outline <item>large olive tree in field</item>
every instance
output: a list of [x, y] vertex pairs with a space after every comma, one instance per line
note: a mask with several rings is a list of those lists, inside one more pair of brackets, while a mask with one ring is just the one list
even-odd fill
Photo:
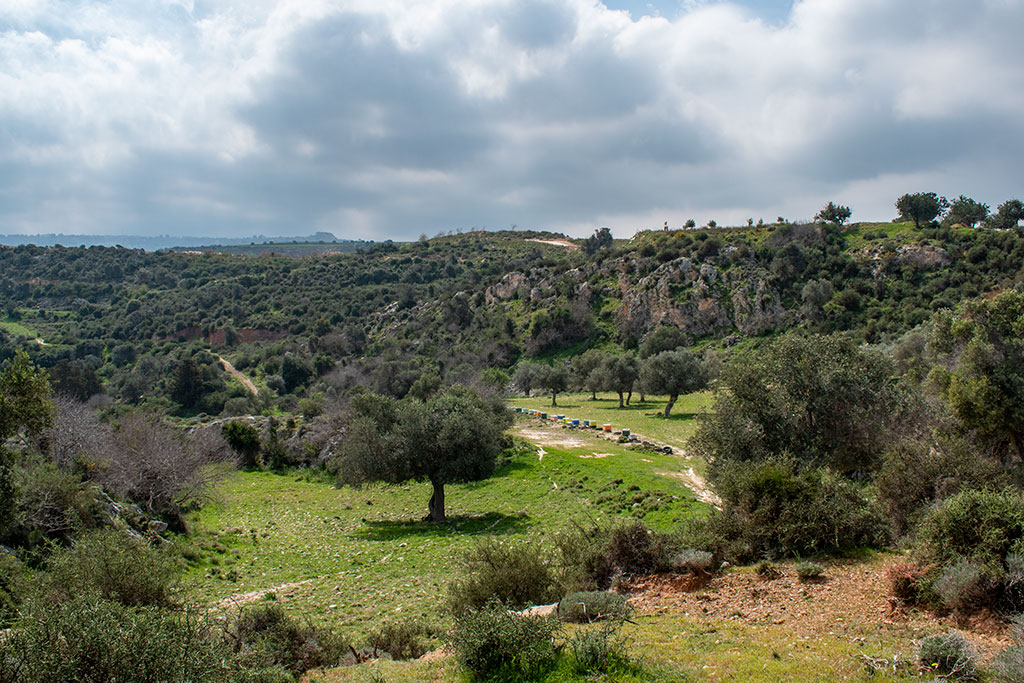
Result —
[[663, 414], [667, 419], [679, 395], [699, 390], [706, 386], [706, 375], [700, 360], [687, 350], [676, 350], [674, 351], [664, 351], [645, 360], [640, 369], [640, 383], [649, 394], [667, 394], [669, 398]]
[[414, 399], [395, 401], [381, 396], [365, 395], [353, 400], [347, 433], [333, 464], [341, 483], [358, 484], [379, 481], [394, 483], [409, 481], [429, 481], [433, 486], [428, 506], [430, 521], [445, 521], [445, 484], [483, 480], [493, 474], [501, 447], [503, 431], [511, 424], [511, 418], [504, 405], [487, 401], [473, 390], [456, 385], [424, 402]]

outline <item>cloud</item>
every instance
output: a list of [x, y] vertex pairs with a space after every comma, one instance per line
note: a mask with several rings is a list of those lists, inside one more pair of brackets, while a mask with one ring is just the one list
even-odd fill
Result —
[[783, 21], [762, 19], [754, 3], [688, 2], [669, 15], [633, 16], [590, 0], [75, 0], [11, 0], [0, 10], [0, 232], [87, 232], [210, 234], [298, 234], [327, 228], [342, 236], [403, 239], [455, 228], [523, 226], [587, 233], [604, 224], [625, 237], [640, 228], [687, 219], [745, 222], [747, 217], [808, 217], [829, 199], [854, 205], [855, 219], [890, 219], [894, 197], [909, 190], [972, 195], [993, 205], [1022, 192], [1024, 46], [1015, 34], [1024, 20], [1022, 0], [910, 0], [801, 0]]

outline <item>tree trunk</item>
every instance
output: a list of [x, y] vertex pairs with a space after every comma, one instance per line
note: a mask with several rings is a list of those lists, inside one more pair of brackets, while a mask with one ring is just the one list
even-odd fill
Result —
[[632, 389], [630, 389], [627, 395], [626, 400], [625, 402], [627, 406], [629, 405], [632, 397]]
[[674, 405], [678, 397], [678, 394], [671, 394], [665, 408], [664, 413], [664, 417], [667, 418], [670, 416], [670, 412]]
[[592, 392], [591, 400], [595, 401], [597, 400], [596, 395], [596, 391], [597, 390], [593, 391]]
[[556, 400], [557, 392], [552, 391], [552, 407], [556, 407]]
[[618, 391], [619, 404], [619, 408], [623, 408], [624, 407], [623, 398], [623, 393], [622, 391]]
[[431, 521], [436, 522], [442, 522], [446, 521], [444, 497], [444, 483], [432, 482], [433, 492], [428, 503], [429, 515]]

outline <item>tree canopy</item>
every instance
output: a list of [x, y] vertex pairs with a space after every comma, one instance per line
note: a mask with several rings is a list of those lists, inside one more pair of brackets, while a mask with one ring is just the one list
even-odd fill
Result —
[[676, 350], [672, 351], [664, 351], [645, 360], [640, 368], [639, 379], [646, 392], [654, 394], [668, 394], [669, 398], [663, 414], [667, 419], [679, 395], [699, 390], [706, 385], [706, 376], [699, 359], [687, 350]]
[[814, 335], [803, 337], [791, 332], [763, 349], [736, 354], [724, 369], [714, 409], [701, 423], [690, 445], [715, 466], [730, 461], [762, 460], [772, 456], [789, 456], [804, 464], [833, 467], [845, 473], [870, 469], [886, 442], [886, 430], [896, 411], [897, 394], [890, 361], [879, 352], [864, 350], [842, 335]]
[[1005, 454], [1014, 454], [1018, 460], [1024, 460], [1024, 341], [1021, 336], [1024, 325], [1024, 294], [1014, 291], [1006, 291], [992, 299], [982, 299], [966, 302], [955, 315], [947, 311], [937, 316], [932, 341], [936, 349], [947, 354], [949, 371], [940, 366], [933, 370], [932, 377], [944, 388], [951, 409], [967, 428], [973, 430]]
[[904, 194], [894, 203], [902, 220], [913, 220], [916, 229], [920, 229], [922, 223], [928, 223], [941, 216], [949, 206], [949, 201], [933, 192], [924, 193]]
[[502, 433], [512, 423], [507, 409], [499, 403], [488, 402], [473, 390], [456, 385], [424, 402], [411, 397], [398, 401], [381, 396], [367, 395], [353, 401], [347, 433], [333, 465], [342, 483], [357, 484], [378, 481], [397, 483], [408, 481], [429, 481], [434, 486], [428, 508], [431, 521], [446, 520], [444, 490], [445, 484], [481, 480], [493, 475], [502, 443]]
[[853, 215], [851, 210], [848, 206], [838, 205], [831, 201], [815, 215], [815, 220], [838, 225], [844, 224]]

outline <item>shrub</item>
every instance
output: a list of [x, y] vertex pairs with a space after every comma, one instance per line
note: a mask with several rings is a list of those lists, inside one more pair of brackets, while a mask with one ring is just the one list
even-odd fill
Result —
[[118, 530], [108, 529], [88, 533], [80, 537], [73, 547], [52, 556], [48, 569], [49, 577], [46, 586], [58, 600], [65, 600], [81, 594], [94, 594], [105, 599], [129, 606], [169, 606], [173, 604], [171, 585], [178, 572], [172, 560], [167, 554]]
[[1024, 551], [1024, 493], [1010, 488], [999, 491], [983, 490], [965, 490], [948, 499], [923, 520], [919, 537], [920, 549], [926, 558], [937, 565], [944, 566], [962, 557], [972, 560], [995, 571], [1000, 571], [1011, 552]]
[[1024, 683], [1024, 645], [1019, 644], [1007, 648], [996, 657], [992, 663], [992, 669], [995, 675], [996, 680], [1002, 683]]
[[0, 629], [9, 623], [16, 615], [27, 585], [26, 571], [24, 566], [17, 558], [0, 550]]
[[561, 584], [565, 590], [604, 590], [610, 587], [614, 578], [621, 575], [643, 575], [670, 570], [676, 544], [666, 535], [650, 533], [640, 520], [609, 529], [596, 526], [588, 528], [578, 526], [561, 536], [558, 541], [561, 557], [562, 571]]
[[559, 628], [558, 620], [547, 617], [530, 617], [511, 613], [499, 603], [493, 602], [484, 607], [460, 613], [456, 617], [450, 640], [457, 659], [471, 674], [479, 679], [516, 681], [538, 677], [552, 668], [556, 660], [553, 637]]
[[558, 603], [557, 614], [562, 620], [574, 623], [588, 623], [606, 619], [620, 620], [628, 616], [631, 611], [629, 604], [623, 596], [606, 591], [583, 591], [568, 594]]
[[223, 436], [231, 448], [238, 456], [242, 467], [252, 468], [257, 466], [260, 446], [259, 432], [255, 426], [247, 422], [237, 420], [224, 423], [221, 429]]
[[20, 491], [14, 528], [8, 534], [14, 544], [26, 546], [43, 543], [48, 540], [66, 545], [77, 532], [96, 527], [96, 519], [100, 514], [100, 508], [91, 485], [84, 483], [79, 476], [63, 471], [54, 463], [35, 460], [26, 460], [16, 470], [17, 485]]
[[796, 566], [796, 571], [798, 578], [801, 582], [809, 582], [821, 580], [824, 576], [825, 569], [821, 564], [810, 561], [801, 561]]
[[773, 580], [781, 577], [782, 574], [777, 565], [767, 560], [762, 560], [756, 565], [755, 572], [762, 578], [768, 580]]
[[709, 573], [714, 570], [714, 555], [710, 552], [691, 548], [687, 548], [678, 553], [672, 558], [671, 563], [674, 570], [687, 570], [694, 573], [700, 573], [704, 574]]
[[371, 633], [368, 638], [368, 645], [375, 650], [389, 654], [393, 660], [405, 660], [419, 658], [428, 651], [423, 639], [427, 634], [427, 630], [423, 625], [412, 621], [386, 623]]
[[906, 604], [913, 604], [919, 599], [922, 586], [922, 581], [927, 573], [926, 569], [914, 563], [896, 563], [886, 569], [886, 577], [889, 587], [890, 594]]
[[1006, 476], [999, 463], [981, 456], [963, 439], [946, 437], [933, 444], [930, 440], [903, 440], [888, 449], [883, 455], [881, 465], [875, 479], [880, 504], [883, 508], [895, 534], [900, 537], [916, 525], [930, 505], [951, 496], [964, 489], [984, 486], [988, 482], [1005, 480]]
[[572, 668], [578, 674], [597, 674], [606, 673], [622, 664], [627, 664], [629, 660], [625, 652], [625, 639], [618, 633], [619, 623], [609, 623], [597, 627], [585, 628], [575, 631], [566, 644], [572, 656]]
[[228, 681], [231, 671], [223, 648], [209, 638], [205, 624], [191, 613], [148, 608], [131, 607], [103, 599], [93, 593], [79, 595], [58, 604], [39, 602], [34, 604], [20, 627], [13, 630], [5, 644], [5, 656], [0, 658], [0, 681], [23, 681], [33, 683], [63, 683], [67, 681], [160, 681], [170, 683], [197, 681]]
[[989, 597], [988, 592], [989, 582], [982, 567], [966, 558], [959, 558], [956, 562], [945, 567], [932, 584], [932, 590], [943, 606], [955, 612], [967, 614], [985, 605]]
[[975, 678], [978, 672], [979, 652], [959, 631], [951, 631], [944, 634], [938, 634], [924, 638], [918, 644], [918, 661], [924, 667], [941, 676], [969, 680]]
[[1002, 596], [1003, 604], [1010, 609], [1016, 611], [1024, 610], [1024, 552], [1012, 552], [1007, 555], [1005, 562], [1005, 572], [1002, 584]]
[[301, 624], [278, 605], [266, 604], [242, 610], [229, 630], [232, 649], [246, 667], [257, 669], [283, 669], [297, 676], [313, 668], [339, 664], [347, 651], [347, 644], [332, 632]]
[[765, 556], [789, 556], [839, 551], [880, 544], [885, 540], [885, 523], [853, 484], [826, 470], [812, 469], [801, 470], [792, 463], [781, 460], [769, 460], [764, 462], [725, 465], [719, 466], [717, 491], [724, 501], [723, 511], [712, 514], [707, 523], [712, 534], [718, 537], [717, 550], [730, 560], [742, 562]]
[[464, 559], [466, 575], [452, 583], [449, 588], [449, 605], [454, 612], [481, 608], [492, 600], [497, 600], [509, 608], [517, 608], [550, 602], [554, 598], [553, 577], [549, 566], [535, 546], [512, 546], [490, 541], [481, 544], [466, 554]]

